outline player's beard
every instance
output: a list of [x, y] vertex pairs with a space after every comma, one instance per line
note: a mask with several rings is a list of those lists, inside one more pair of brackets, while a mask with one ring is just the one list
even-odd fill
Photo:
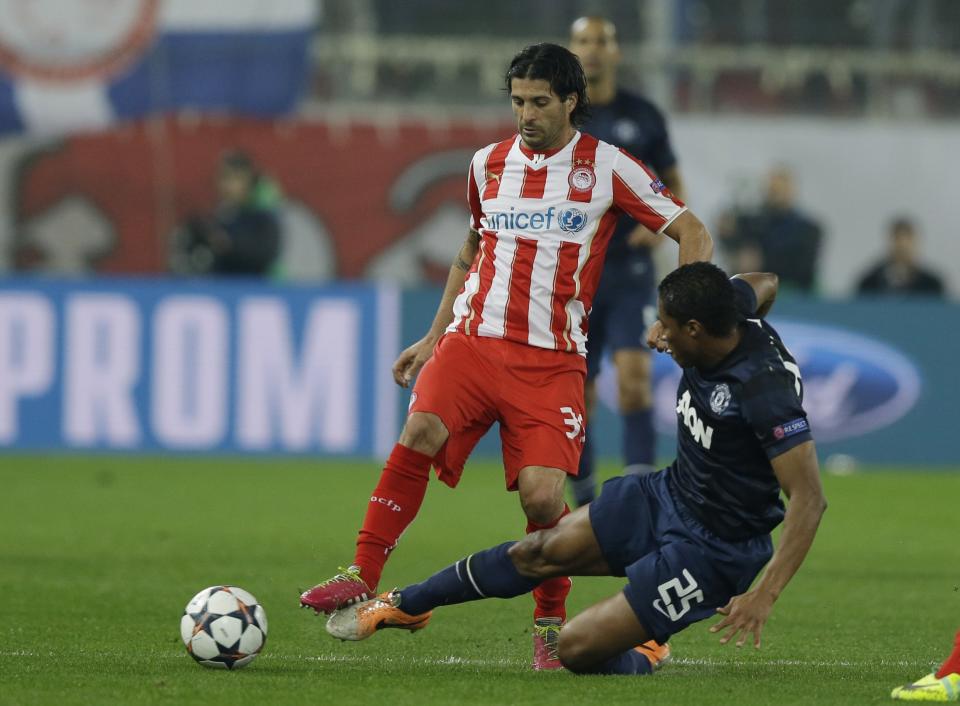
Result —
[[557, 139], [557, 133], [550, 133], [540, 126], [527, 126], [527, 129], [532, 130], [529, 135], [525, 133], [523, 124], [518, 126], [521, 138], [526, 146], [533, 151], [542, 151], [550, 148]]
[[[520, 135], [525, 145], [530, 149], [535, 151], [541, 149], [541, 148], [545, 142], [545, 137], [543, 131], [538, 128], [524, 128], [522, 125], [519, 129]], [[530, 130], [529, 134], [526, 130]]]

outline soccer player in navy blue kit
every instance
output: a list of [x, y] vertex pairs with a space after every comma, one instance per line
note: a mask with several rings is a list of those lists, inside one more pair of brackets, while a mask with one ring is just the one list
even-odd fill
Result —
[[[802, 383], [798, 366], [774, 329], [763, 320], [776, 295], [776, 275], [756, 273], [729, 279], [716, 265], [700, 262], [681, 266], [659, 284], [658, 330], [650, 345], [670, 354], [684, 370], [677, 392], [678, 450], [676, 461], [659, 473], [616, 477], [606, 482], [597, 500], [567, 516], [556, 526], [469, 556], [420, 583], [333, 613], [326, 630], [340, 639], [362, 639], [387, 626], [415, 630], [425, 627], [434, 607], [492, 597], [507, 598], [530, 591], [543, 580], [560, 575], [624, 575], [629, 580], [623, 591], [584, 610], [561, 630], [558, 642], [559, 659], [566, 668], [578, 673], [649, 674], [665, 653], [650, 650], [650, 639], [662, 645], [674, 633], [718, 613], [723, 617], [709, 629], [741, 647], [750, 635], [757, 648], [772, 606], [806, 557], [826, 507], [814, 445], [802, 403]], [[769, 533], [782, 522], [783, 526], [776, 552]], [[780, 491], [790, 500], [785, 508]]]
[[[652, 359], [644, 344], [644, 331], [656, 317], [656, 282], [652, 252], [660, 237], [624, 215], [619, 221], [610, 242], [601, 279], [590, 314], [590, 343], [588, 349], [585, 397], [588, 418], [596, 402], [595, 380], [604, 354], [609, 351], [616, 370], [618, 405], [623, 424], [623, 457], [626, 473], [643, 473], [655, 470], [655, 437], [652, 404]], [[617, 87], [617, 68], [621, 57], [614, 25], [602, 17], [589, 16], [577, 19], [571, 26], [569, 49], [580, 59], [586, 77], [591, 113], [583, 130], [625, 150], [645, 163], [674, 195], [684, 201], [683, 183], [671, 145], [664, 117], [654, 104], [643, 97]], [[580, 506], [592, 501], [596, 495], [595, 458], [588, 422], [587, 437], [581, 456], [578, 476], [569, 478], [576, 504]]]

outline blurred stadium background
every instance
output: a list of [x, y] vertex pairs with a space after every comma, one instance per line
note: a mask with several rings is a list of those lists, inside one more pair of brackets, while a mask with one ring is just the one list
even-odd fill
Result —
[[[0, 702], [15, 704], [192, 703], [543, 703], [545, 685], [568, 705], [628, 702], [747, 704], [876, 703], [894, 686], [921, 677], [948, 646], [957, 614], [956, 505], [960, 468], [954, 441], [960, 343], [960, 181], [960, 3], [956, 0], [483, 0], [0, 0], [0, 450]], [[711, 228], [724, 266], [771, 266], [785, 281], [772, 318], [801, 364], [830, 507], [812, 554], [775, 610], [760, 653], [723, 648], [699, 626], [673, 638], [677, 661], [653, 681], [578, 679], [529, 671], [529, 602], [521, 600], [447, 609], [423, 639], [392, 635], [357, 646], [326, 640], [319, 622], [296, 610], [296, 588], [311, 585], [348, 561], [357, 522], [406, 410], [407, 394], [393, 384], [388, 370], [399, 349], [421, 336], [436, 309], [442, 281], [466, 231], [465, 174], [472, 151], [514, 130], [501, 78], [511, 56], [527, 42], [565, 41], [571, 19], [594, 12], [616, 22], [623, 51], [622, 84], [648, 94], [666, 112], [692, 208]], [[501, 491], [496, 434], [490, 434], [455, 493], [434, 486], [384, 580], [401, 586], [476, 548], [513, 538], [526, 524], [514, 498]], [[234, 582], [257, 594], [271, 617], [267, 649], [252, 668], [225, 680], [196, 666], [182, 651], [176, 618], [191, 594], [215, 582]], [[889, 250], [893, 222], [907, 223], [922, 265], [944, 284], [941, 296], [858, 296], [860, 278]], [[774, 184], [808, 224], [809, 239], [756, 241]], [[677, 368], [658, 358], [655, 387], [661, 459], [673, 457]], [[620, 471], [613, 375], [606, 370], [599, 384], [606, 407], [593, 422], [606, 476]], [[578, 580], [569, 606], [575, 611], [620, 589], [620, 580]], [[246, 242], [242, 258], [223, 250], [223, 232]], [[668, 243], [657, 254], [662, 270], [675, 263], [676, 248]]]
[[[771, 173], [789, 173], [798, 210], [817, 226], [817, 242], [795, 257], [813, 268], [813, 282], [786, 287], [774, 316], [803, 364], [814, 425], [831, 468], [847, 471], [859, 462], [955, 466], [950, 430], [959, 391], [953, 360], [960, 345], [960, 213], [955, 166], [960, 150], [960, 4], [949, 0], [631, 0], [496, 0], [453, 4], [439, 0], [113, 0], [2, 1], [0, 11], [0, 445], [13, 450], [287, 454], [375, 457], [390, 449], [407, 400], [389, 381], [388, 368], [396, 352], [425, 329], [466, 223], [463, 176], [472, 151], [513, 129], [501, 77], [512, 54], [527, 42], [566, 41], [570, 20], [584, 14], [604, 14], [616, 23], [623, 51], [622, 84], [646, 93], [666, 111], [692, 207], [715, 233], [720, 262], [735, 270], [744, 260], [742, 231], [763, 205]], [[943, 282], [944, 296], [858, 298], [857, 282], [886, 252], [894, 219], [909, 220], [918, 237], [920, 262]], [[225, 207], [224, 169], [259, 173], [254, 201], [270, 216], [252, 264], [224, 263], [206, 234]], [[671, 456], [673, 368], [663, 360], [657, 368], [662, 457]], [[614, 416], [598, 419], [600, 449], [615, 458], [618, 446]], [[676, 260], [669, 244], [657, 254], [664, 269]], [[600, 384], [612, 403], [613, 379]]]

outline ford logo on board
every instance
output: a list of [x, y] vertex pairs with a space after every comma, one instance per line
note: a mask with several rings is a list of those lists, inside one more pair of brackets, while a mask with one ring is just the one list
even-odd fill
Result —
[[[772, 324], [799, 363], [804, 386], [804, 403], [815, 439], [828, 442], [861, 435], [887, 427], [903, 417], [915, 405], [921, 390], [921, 379], [918, 369], [908, 357], [887, 343], [840, 327], [773, 319]], [[672, 359], [664, 355], [655, 355], [654, 388], [657, 425], [659, 432], [675, 434], [676, 429], [676, 393], [681, 371]], [[616, 383], [612, 366], [606, 365], [598, 380], [598, 390], [605, 403], [616, 410]]]

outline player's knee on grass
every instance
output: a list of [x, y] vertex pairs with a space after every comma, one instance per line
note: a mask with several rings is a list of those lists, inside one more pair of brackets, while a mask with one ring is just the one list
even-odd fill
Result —
[[420, 412], [414, 412], [408, 416], [399, 440], [399, 444], [429, 456], [434, 456], [439, 452], [449, 435], [448, 431], [439, 417], [433, 414]]
[[598, 653], [589, 634], [585, 634], [578, 628], [576, 623], [571, 623], [560, 632], [558, 644], [558, 655], [561, 662], [566, 669], [575, 673], [586, 672], [597, 666], [604, 658]]

